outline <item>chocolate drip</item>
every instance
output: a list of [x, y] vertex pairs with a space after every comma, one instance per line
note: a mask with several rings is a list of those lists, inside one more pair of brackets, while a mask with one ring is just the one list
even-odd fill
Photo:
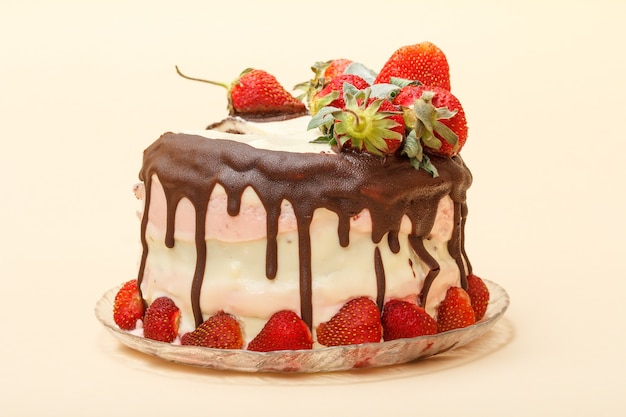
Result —
[[[365, 209], [369, 210], [372, 220], [372, 241], [378, 245], [386, 233], [390, 250], [396, 254], [400, 249], [398, 238], [402, 218], [407, 215], [412, 224], [409, 244], [429, 269], [421, 296], [424, 303], [430, 286], [438, 273], [439, 265], [424, 247], [422, 240], [428, 237], [436, 216], [438, 203], [447, 194], [455, 203], [455, 212], [464, 210], [465, 192], [471, 183], [471, 174], [460, 157], [448, 158], [430, 157], [441, 175], [435, 179], [423, 170], [415, 170], [404, 157], [391, 156], [384, 159], [360, 153], [345, 152], [338, 154], [295, 153], [257, 149], [239, 142], [218, 139], [210, 140], [200, 136], [167, 133], [146, 149], [140, 179], [144, 181], [146, 190], [145, 209], [141, 227], [143, 251], [138, 280], [143, 278], [148, 252], [146, 233], [152, 178], [155, 174], [163, 186], [168, 206], [166, 244], [174, 246], [174, 224], [176, 207], [181, 198], [186, 197], [195, 208], [197, 261], [192, 284], [191, 302], [196, 323], [201, 324], [200, 293], [206, 267], [206, 248], [205, 227], [209, 198], [215, 185], [219, 183], [224, 187], [228, 200], [228, 212], [232, 217], [239, 213], [242, 194], [246, 187], [253, 187], [267, 213], [266, 275], [270, 280], [276, 276], [278, 267], [277, 246], [278, 220], [283, 199], [292, 203], [298, 228], [301, 315], [306, 324], [312, 327], [312, 283], [310, 225], [315, 209], [325, 208], [337, 214], [339, 221], [337, 232], [340, 246], [349, 245], [350, 219]], [[380, 251], [377, 247], [374, 257], [378, 291], [377, 302], [380, 306], [384, 299], [385, 277]], [[450, 246], [457, 249], [457, 263], [462, 263], [464, 217], [462, 213]]]
[[452, 236], [448, 244], [448, 251], [455, 261], [460, 272], [460, 282], [462, 288], [467, 289], [467, 282], [465, 266], [463, 256], [462, 240], [463, 232], [462, 228], [463, 226], [462, 207], [463, 203], [455, 203], [454, 216], [454, 227]]
[[143, 280], [148, 253], [147, 237], [146, 235], [148, 220], [148, 208], [150, 207], [151, 197], [151, 178], [147, 177], [144, 181], [145, 192], [144, 203], [144, 214], [141, 220], [140, 240], [142, 245], [142, 253], [139, 267], [137, 280], [139, 293], [145, 307], [147, 307], [145, 299], [143, 297], [141, 289], [141, 284]]
[[276, 207], [272, 206], [267, 213], [267, 220], [266, 233], [267, 237], [266, 250], [266, 277], [273, 280], [276, 276], [278, 267], [277, 243], [278, 227], [280, 212], [280, 206]]
[[423, 239], [421, 237], [414, 235], [409, 235], [409, 241], [411, 246], [418, 256], [427, 267], [429, 270], [424, 280], [423, 287], [420, 296], [419, 303], [422, 307], [426, 305], [426, 299], [431, 286], [440, 271], [440, 267], [438, 263], [430, 254], [426, 249], [423, 243]]
[[398, 233], [397, 229], [396, 231], [389, 231], [388, 236], [388, 244], [392, 252], [397, 254], [400, 250], [400, 245], [398, 237]]
[[[461, 243], [461, 252], [466, 264], [467, 270], [467, 275], [472, 274], [473, 271], [471, 263], [467, 255], [465, 247], [465, 225], [467, 218], [468, 211], [467, 204], [461, 204], [461, 227], [460, 229], [462, 234], [460, 239]], [[465, 285], [467, 285], [467, 281], [465, 277]]]
[[300, 289], [301, 319], [312, 329], [312, 282], [311, 255], [310, 224], [312, 219], [313, 213], [305, 213], [300, 215], [296, 212], [297, 225], [298, 229], [299, 247], [299, 261]]
[[208, 200], [206, 204], [196, 207], [196, 232], [195, 236], [196, 252], [197, 256], [195, 269], [191, 287], [191, 304], [196, 326], [197, 328], [204, 321], [202, 315], [200, 304], [201, 287], [203, 282], [207, 255], [207, 248], [205, 236], [206, 228], [206, 216], [208, 212]]
[[338, 230], [339, 242], [342, 247], [346, 247], [349, 246], [349, 242], [350, 220], [350, 216], [342, 214], [343, 213], [338, 213], [339, 217]]
[[377, 288], [377, 296], [376, 303], [379, 311], [382, 311], [383, 307], [386, 288], [386, 280], [383, 262], [379, 247], [377, 246], [374, 253], [374, 266], [376, 278]]

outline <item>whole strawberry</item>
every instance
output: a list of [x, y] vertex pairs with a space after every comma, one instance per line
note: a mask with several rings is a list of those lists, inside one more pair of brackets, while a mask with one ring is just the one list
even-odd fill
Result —
[[293, 88], [303, 92], [298, 98], [305, 101], [309, 104], [309, 110], [311, 110], [311, 101], [314, 96], [331, 81], [338, 76], [342, 75], [346, 69], [352, 62], [351, 60], [342, 58], [326, 61], [317, 61], [311, 68], [314, 74], [314, 78], [298, 84]]
[[230, 84], [185, 76], [176, 66], [177, 73], [185, 78], [220, 86], [227, 89], [228, 110], [231, 116], [237, 116], [249, 120], [264, 120], [287, 119], [307, 114], [307, 109], [303, 102], [291, 95], [278, 81], [274, 76], [263, 70], [257, 69], [246, 69]]
[[210, 317], [192, 332], [186, 333], [181, 337], [181, 344], [221, 349], [239, 349], [243, 348], [244, 342], [242, 331], [239, 323], [234, 316], [221, 311]]
[[362, 151], [379, 156], [391, 155], [397, 152], [402, 146], [405, 136], [405, 122], [400, 108], [385, 98], [370, 98], [371, 89], [359, 90], [351, 88], [343, 94], [345, 104], [342, 109], [331, 106], [323, 107], [311, 120], [308, 127], [310, 129], [319, 127], [326, 135], [327, 142], [338, 145], [339, 150], [351, 150]]
[[402, 300], [395, 299], [387, 302], [384, 306], [382, 313], [383, 339], [387, 341], [403, 338], [410, 338], [425, 335], [432, 335], [437, 333], [437, 323], [423, 308], [413, 303]]
[[318, 92], [312, 98], [309, 105], [311, 116], [315, 115], [322, 108], [328, 106], [339, 108], [345, 108], [344, 93], [344, 84], [347, 83], [353, 86], [358, 90], [362, 90], [369, 87], [369, 83], [359, 76], [354, 74], [343, 74], [334, 78], [329, 82]]
[[467, 281], [468, 285], [467, 292], [471, 300], [471, 304], [474, 310], [476, 322], [480, 320], [484, 317], [487, 309], [490, 296], [489, 290], [483, 280], [479, 277], [473, 274], [469, 274], [467, 277]]
[[447, 291], [445, 299], [440, 304], [437, 309], [437, 327], [439, 333], [454, 329], [467, 327], [475, 323], [475, 315], [472, 307], [470, 298], [466, 291], [459, 287], [450, 287]]
[[323, 69], [321, 78], [324, 80], [324, 83], [328, 83], [335, 78], [343, 74], [349, 65], [352, 64], [352, 60], [347, 59], [343, 58], [335, 59], [326, 62], [326, 65], [321, 68]]
[[317, 341], [321, 344], [327, 346], [337, 346], [358, 344], [370, 342], [380, 342], [382, 335], [382, 327], [379, 310], [374, 301], [366, 297], [360, 297], [351, 300], [344, 305], [329, 321], [319, 324], [317, 328]]
[[416, 140], [424, 146], [426, 152], [446, 157], [450, 157], [459, 153], [466, 141], [468, 133], [466, 117], [462, 106], [458, 99], [449, 91], [439, 87], [427, 86], [414, 86], [410, 85], [402, 88], [392, 102], [404, 108], [405, 120], [408, 129], [414, 130]]
[[417, 44], [404, 46], [396, 50], [383, 66], [374, 82], [375, 84], [382, 83], [389, 83], [392, 77], [405, 79], [419, 82], [424, 85], [440, 87], [450, 91], [450, 84], [449, 67], [446, 56], [438, 47], [429, 42], [423, 42]]
[[122, 330], [131, 330], [135, 329], [137, 321], [143, 318], [144, 314], [144, 304], [138, 290], [137, 280], [133, 279], [123, 284], [116, 294], [114, 301], [113, 314], [114, 321]]
[[300, 317], [295, 312], [287, 310], [282, 310], [272, 315], [265, 325], [257, 335], [248, 345], [247, 349], [252, 351], [265, 352], [283, 350], [293, 350], [312, 349], [313, 343], [311, 333], [308, 327]]
[[159, 297], [152, 302], [145, 312], [144, 321], [144, 337], [154, 340], [165, 342], [172, 342], [177, 338], [180, 319], [180, 310], [170, 298], [166, 297]]

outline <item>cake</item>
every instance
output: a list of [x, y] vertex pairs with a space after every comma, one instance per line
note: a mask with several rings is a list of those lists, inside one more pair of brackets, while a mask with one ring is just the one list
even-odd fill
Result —
[[141, 203], [139, 210], [142, 249], [137, 278], [124, 283], [115, 298], [114, 317], [120, 328], [166, 343], [192, 344], [224, 349], [275, 350], [304, 349], [382, 341], [442, 332], [471, 325], [483, 317], [489, 296], [486, 285], [475, 275], [465, 250], [466, 193], [473, 178], [459, 153], [467, 138], [466, 118], [459, 101], [450, 91], [448, 64], [442, 52], [430, 42], [398, 48], [378, 73], [346, 59], [314, 64], [315, 78], [299, 86], [304, 91], [302, 97], [293, 97], [267, 72], [247, 69], [228, 89], [228, 116], [202, 130], [165, 133], [145, 150], [135, 194]]

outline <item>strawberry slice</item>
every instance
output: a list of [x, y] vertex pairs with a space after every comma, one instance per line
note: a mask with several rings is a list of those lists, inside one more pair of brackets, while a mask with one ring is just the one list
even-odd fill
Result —
[[445, 299], [439, 304], [437, 311], [437, 327], [439, 333], [458, 328], [463, 328], [471, 325], [475, 323], [475, 315], [472, 307], [470, 298], [466, 291], [459, 287], [450, 287], [447, 291]]
[[220, 310], [218, 313], [210, 317], [192, 332], [186, 333], [181, 337], [181, 344], [221, 349], [239, 349], [243, 348], [244, 342], [241, 326], [235, 317]]
[[476, 321], [481, 320], [484, 316], [487, 309], [490, 296], [489, 290], [483, 280], [479, 277], [470, 273], [467, 277], [468, 287], [467, 291], [471, 300], [471, 304], [474, 310]]
[[144, 317], [144, 305], [138, 290], [137, 280], [133, 279], [123, 284], [116, 294], [114, 301], [113, 314], [114, 321], [122, 330], [132, 330], [136, 328], [136, 322]]
[[327, 346], [336, 346], [357, 344], [371, 342], [380, 342], [382, 335], [382, 327], [380, 315], [375, 302], [366, 297], [359, 297], [349, 301], [328, 321], [324, 323], [320, 323], [317, 328], [317, 341], [321, 344]]
[[398, 299], [394, 299], [387, 302], [383, 309], [382, 315], [383, 339], [387, 341], [403, 338], [410, 338], [425, 335], [432, 335], [437, 333], [437, 323], [423, 308], [413, 303]]
[[272, 315], [260, 332], [248, 345], [248, 350], [261, 352], [265, 352], [281, 350], [291, 350], [312, 349], [313, 342], [310, 330], [301, 318], [295, 312], [287, 310], [282, 310]]
[[173, 342], [177, 336], [180, 319], [180, 310], [170, 298], [166, 297], [159, 297], [152, 302], [145, 312], [144, 321], [144, 336], [149, 339], [165, 342]]

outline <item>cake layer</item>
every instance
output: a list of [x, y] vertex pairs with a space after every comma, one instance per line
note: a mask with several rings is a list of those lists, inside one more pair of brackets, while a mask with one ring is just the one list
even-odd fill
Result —
[[[227, 219], [217, 230], [219, 238], [213, 233], [206, 240], [206, 264], [200, 296], [200, 308], [204, 319], [223, 309], [242, 320], [246, 336], [253, 337], [265, 321], [276, 311], [286, 309], [301, 313], [300, 294], [298, 232], [291, 216], [286, 216], [287, 227], [280, 227], [276, 238], [277, 264], [275, 277], [268, 280], [266, 270], [266, 237], [259, 226], [260, 216], [229, 217], [224, 206], [210, 207], [212, 214], [206, 218]], [[314, 213], [309, 232], [311, 243], [312, 324], [315, 329], [318, 323], [328, 321], [348, 300], [361, 296], [367, 296], [375, 300], [382, 296], [382, 303], [394, 298], [416, 299], [421, 292], [428, 270], [411, 248], [407, 233], [401, 231], [398, 236], [399, 250], [395, 254], [389, 247], [386, 235], [378, 245], [371, 238], [371, 220], [367, 211], [350, 219], [349, 246], [341, 247], [337, 234], [339, 219], [335, 213], [320, 207]], [[196, 325], [190, 296], [196, 261], [196, 244], [184, 233], [169, 249], [165, 243], [163, 210], [154, 210], [154, 197], [159, 194], [153, 185], [149, 224], [146, 230], [148, 253], [142, 284], [143, 295], [148, 303], [161, 296], [169, 296], [182, 311], [181, 334], [194, 329]], [[436, 305], [444, 298], [447, 287], [460, 284], [459, 269], [446, 248], [453, 231], [453, 202], [447, 195], [440, 202], [432, 233], [424, 243], [427, 251], [439, 263], [440, 271], [429, 292], [426, 308], [434, 317]], [[242, 238], [246, 230], [240, 226], [249, 220], [253, 233]], [[378, 264], [385, 271], [384, 282], [380, 282], [376, 269]], [[230, 239], [233, 230], [242, 230], [237, 239]], [[283, 203], [282, 210], [291, 211], [290, 203]], [[249, 207], [242, 205], [242, 213], [254, 211]], [[154, 212], [162, 213], [158, 219]]]
[[140, 288], [147, 302], [161, 295], [171, 297], [182, 311], [181, 334], [192, 329], [217, 310], [229, 311], [244, 321], [248, 339], [255, 335], [255, 322], [262, 323], [273, 313], [284, 308], [296, 311], [313, 330], [319, 322], [327, 320], [350, 298], [367, 295], [380, 305], [390, 298], [417, 297], [432, 315], [449, 286], [462, 285], [469, 268], [463, 249], [463, 230], [465, 214], [465, 193], [471, 182], [471, 176], [460, 157], [449, 159], [432, 157], [440, 175], [436, 178], [421, 170], [415, 170], [403, 157], [393, 156], [383, 159], [365, 154], [349, 152], [334, 153], [325, 145], [310, 144], [310, 136], [289, 138], [254, 134], [240, 135], [209, 131], [202, 134], [165, 134], [146, 150], [140, 176], [145, 188], [137, 193], [145, 199], [142, 220], [143, 253], [139, 274]]

